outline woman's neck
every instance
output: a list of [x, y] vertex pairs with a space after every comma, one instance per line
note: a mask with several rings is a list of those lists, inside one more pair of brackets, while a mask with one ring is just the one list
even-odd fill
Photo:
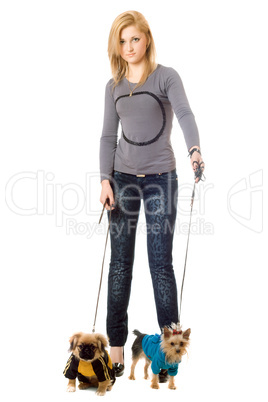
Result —
[[142, 62], [138, 64], [128, 64], [128, 69], [126, 77], [131, 82], [136, 83], [140, 81], [143, 75], [145, 68], [145, 62]]

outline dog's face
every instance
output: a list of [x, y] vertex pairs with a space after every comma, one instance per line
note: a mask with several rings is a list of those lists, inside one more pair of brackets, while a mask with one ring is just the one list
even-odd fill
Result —
[[186, 331], [182, 331], [180, 325], [172, 324], [172, 328], [165, 327], [163, 331], [162, 337], [161, 348], [165, 354], [166, 358], [169, 363], [179, 363], [181, 360], [183, 355], [185, 355], [190, 342], [189, 337], [190, 337], [191, 329], [187, 329]]
[[99, 334], [87, 334], [80, 332], [75, 334], [69, 339], [70, 347], [69, 351], [71, 352], [79, 359], [89, 362], [96, 360], [100, 357], [104, 355], [105, 347], [109, 346], [108, 345], [108, 341], [103, 335]]

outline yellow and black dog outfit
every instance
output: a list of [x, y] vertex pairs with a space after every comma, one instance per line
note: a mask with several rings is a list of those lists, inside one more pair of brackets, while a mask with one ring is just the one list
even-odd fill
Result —
[[79, 381], [85, 383], [90, 383], [90, 379], [87, 377], [97, 376], [99, 383], [107, 380], [111, 380], [111, 385], [113, 385], [115, 381], [115, 374], [111, 359], [107, 352], [105, 351], [103, 356], [92, 362], [87, 362], [79, 359], [72, 354], [68, 360], [65, 369], [63, 373], [66, 378], [70, 379], [74, 379], [78, 378]]

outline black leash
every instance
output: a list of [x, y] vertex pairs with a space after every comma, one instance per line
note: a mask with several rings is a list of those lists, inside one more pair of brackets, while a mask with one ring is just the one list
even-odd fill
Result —
[[[107, 231], [105, 244], [103, 257], [101, 273], [99, 287], [98, 293], [96, 306], [95, 315], [92, 332], [95, 333], [95, 329], [97, 314], [98, 309], [99, 301], [101, 290], [103, 275], [104, 267], [104, 263], [107, 245], [108, 238], [110, 225], [111, 221], [111, 213], [112, 211], [110, 206], [109, 220], [108, 227]], [[106, 200], [103, 206], [102, 212], [99, 220], [99, 224], [101, 223], [102, 217], [104, 213], [106, 202], [107, 204], [107, 200]]]
[[[182, 297], [184, 285], [186, 269], [187, 260], [188, 252], [189, 241], [191, 226], [192, 216], [193, 206], [195, 194], [195, 189], [196, 183], [194, 180], [194, 184], [191, 198], [191, 202], [190, 207], [191, 205], [190, 216], [188, 233], [186, 250], [184, 268], [183, 276], [182, 281], [180, 299], [179, 318], [179, 323], [180, 323], [182, 307]], [[195, 171], [195, 181], [198, 177], [202, 182], [205, 178], [203, 174], [203, 164], [205, 163], [201, 162], [199, 165], [198, 162], [194, 161], [193, 164], [197, 164], [197, 167]], [[203, 175], [204, 179], [202, 177]]]
[[191, 225], [192, 215], [193, 206], [195, 194], [195, 185], [196, 183], [194, 181], [194, 185], [192, 193], [191, 202], [190, 218], [189, 223], [188, 235], [187, 242], [185, 260], [184, 265], [184, 269], [182, 281], [180, 299], [179, 318], [179, 322], [180, 322], [182, 307], [181, 309], [182, 303], [182, 296], [183, 292], [184, 284], [186, 269], [187, 260], [188, 252], [189, 241]]

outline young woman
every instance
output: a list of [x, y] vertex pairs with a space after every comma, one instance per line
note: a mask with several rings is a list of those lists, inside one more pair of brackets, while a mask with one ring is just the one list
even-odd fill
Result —
[[[172, 247], [177, 207], [177, 197], [178, 187], [175, 158], [170, 140], [173, 116], [174, 112], [181, 126], [194, 170], [203, 163], [200, 151], [199, 136], [194, 116], [191, 110], [179, 75], [174, 69], [155, 63], [155, 44], [148, 24], [143, 15], [135, 11], [128, 11], [118, 16], [113, 23], [109, 36], [108, 51], [113, 78], [106, 84], [104, 120], [100, 146], [100, 170], [102, 187], [100, 201], [111, 214], [110, 236], [111, 240], [111, 258], [108, 282], [107, 331], [111, 348], [110, 353], [117, 375], [122, 375], [124, 370], [123, 348], [128, 334], [128, 317], [127, 312], [130, 294], [134, 256], [135, 238], [141, 202], [143, 198], [147, 229], [147, 246], [149, 263], [153, 286], [158, 320], [160, 328], [179, 321], [176, 283], [172, 263]], [[122, 128], [121, 137], [118, 142], [117, 136], [120, 121]]]

